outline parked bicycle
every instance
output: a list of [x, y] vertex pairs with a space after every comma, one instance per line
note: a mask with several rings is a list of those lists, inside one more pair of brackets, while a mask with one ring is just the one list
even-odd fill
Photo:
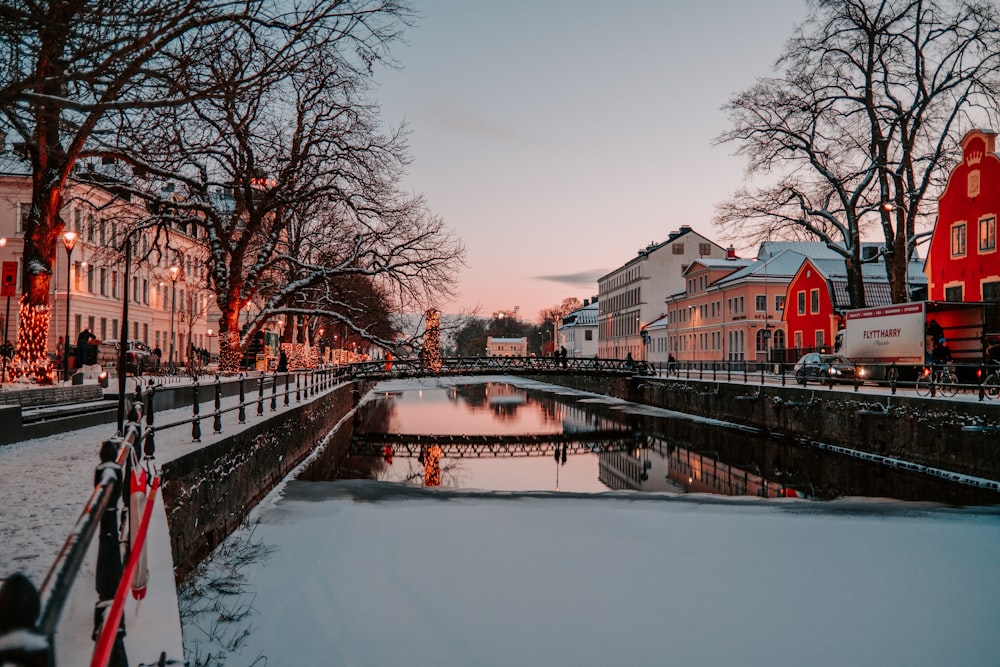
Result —
[[982, 381], [982, 386], [984, 395], [991, 400], [1000, 397], [1000, 364], [993, 362]]
[[952, 397], [958, 392], [959, 386], [958, 379], [955, 373], [947, 366], [937, 368], [925, 367], [918, 377], [915, 384], [915, 390], [918, 395], [925, 396], [931, 394], [933, 390], [947, 397]]

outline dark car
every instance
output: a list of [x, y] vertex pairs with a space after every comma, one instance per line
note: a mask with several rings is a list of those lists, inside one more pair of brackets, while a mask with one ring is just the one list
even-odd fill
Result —
[[[126, 371], [135, 374], [141, 374], [153, 367], [152, 353], [148, 345], [140, 341], [129, 339], [128, 344], [129, 349], [126, 354]], [[116, 366], [118, 362], [119, 346], [119, 340], [107, 340], [100, 343], [98, 354], [98, 364]]]
[[867, 376], [867, 369], [840, 355], [815, 353], [808, 353], [799, 359], [794, 368], [794, 375], [797, 383], [804, 385], [811, 379], [821, 383], [833, 382], [854, 382], [857, 377], [858, 382], [863, 382]]

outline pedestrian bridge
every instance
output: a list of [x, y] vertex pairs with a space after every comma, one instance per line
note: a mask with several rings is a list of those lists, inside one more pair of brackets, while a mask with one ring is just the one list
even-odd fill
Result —
[[652, 367], [646, 362], [621, 359], [535, 357], [448, 357], [436, 362], [415, 358], [399, 359], [354, 363], [342, 368], [342, 374], [353, 380], [378, 380], [432, 376], [483, 375], [530, 375], [561, 374], [623, 376], [652, 373]]

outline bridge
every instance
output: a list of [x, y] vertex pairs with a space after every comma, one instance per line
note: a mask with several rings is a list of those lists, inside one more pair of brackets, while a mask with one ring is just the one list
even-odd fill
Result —
[[363, 456], [385, 456], [388, 452], [395, 456], [420, 458], [427, 450], [436, 445], [441, 449], [441, 455], [447, 458], [481, 458], [485, 456], [500, 458], [552, 456], [563, 453], [570, 454], [621, 451], [631, 451], [642, 445], [631, 430], [599, 430], [584, 432], [517, 435], [436, 435], [414, 434], [359, 434], [354, 437], [348, 447], [348, 453]]
[[483, 375], [567, 374], [615, 376], [627, 376], [652, 373], [652, 368], [647, 362], [621, 359], [534, 357], [444, 357], [437, 363], [417, 358], [396, 359], [353, 363], [341, 367], [341, 376], [354, 380], [378, 380], [435, 376]]

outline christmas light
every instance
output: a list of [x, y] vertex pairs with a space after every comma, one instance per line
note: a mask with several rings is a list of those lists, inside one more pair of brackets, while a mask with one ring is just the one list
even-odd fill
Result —
[[422, 351], [425, 368], [434, 373], [440, 372], [442, 365], [442, 361], [440, 349], [440, 314], [437, 309], [431, 308], [426, 311], [425, 316], [425, 324], [424, 343]]

